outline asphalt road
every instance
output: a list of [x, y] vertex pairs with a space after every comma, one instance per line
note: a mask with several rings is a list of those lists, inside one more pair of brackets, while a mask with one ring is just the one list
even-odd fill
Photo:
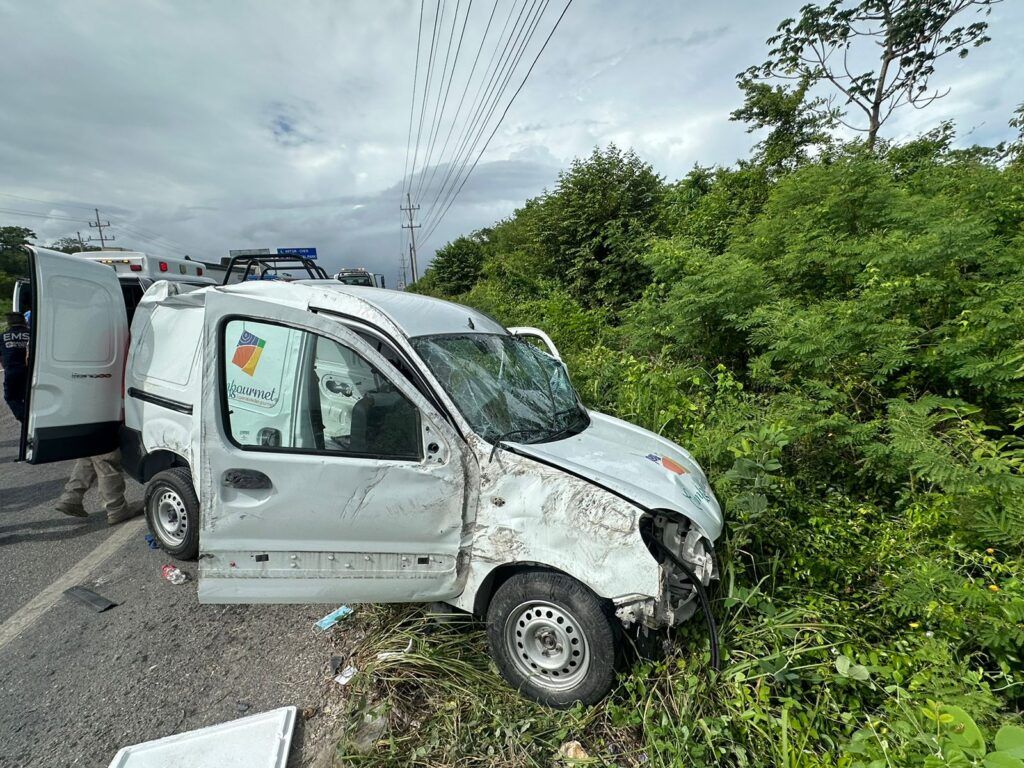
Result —
[[[109, 528], [93, 492], [86, 496], [87, 520], [67, 518], [52, 510], [72, 463], [32, 466], [16, 462], [18, 427], [3, 402], [0, 407], [0, 766], [107, 766], [120, 747], [288, 705], [306, 709], [311, 718], [298, 717], [289, 766], [307, 765], [327, 743], [340, 718], [342, 690], [330, 679], [329, 658], [347, 653], [359, 630], [358, 617], [326, 634], [313, 633], [312, 623], [330, 610], [330, 606], [200, 606], [196, 600], [195, 563], [178, 564], [192, 579], [179, 587], [161, 579], [160, 568], [171, 559], [146, 545], [144, 524], [140, 518]], [[62, 580], [69, 577], [117, 603], [116, 607], [99, 614], [62, 594]], [[128, 499], [141, 499], [142, 488], [129, 480]]]

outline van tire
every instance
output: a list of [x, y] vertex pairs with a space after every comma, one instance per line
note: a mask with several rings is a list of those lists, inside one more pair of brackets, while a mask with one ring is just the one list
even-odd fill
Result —
[[150, 531], [165, 552], [180, 560], [195, 560], [198, 554], [199, 534], [199, 501], [194, 488], [190, 471], [182, 467], [175, 467], [158, 473], [147, 483], [144, 501], [145, 514]]
[[588, 705], [597, 703], [607, 695], [615, 683], [621, 645], [619, 625], [609, 602], [599, 598], [583, 584], [564, 574], [537, 571], [515, 574], [499, 587], [489, 604], [487, 612], [487, 632], [491, 655], [504, 679], [526, 697], [553, 708], [567, 708], [578, 702]]

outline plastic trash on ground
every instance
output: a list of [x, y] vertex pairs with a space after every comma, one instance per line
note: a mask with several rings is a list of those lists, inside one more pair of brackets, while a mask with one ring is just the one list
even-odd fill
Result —
[[162, 568], [161, 572], [164, 579], [175, 585], [179, 585], [184, 583], [188, 580], [188, 576], [178, 568], [170, 564], [165, 564]]
[[378, 661], [388, 660], [402, 657], [412, 651], [413, 647], [413, 641], [410, 637], [407, 647], [403, 650], [399, 651], [389, 651], [379, 652], [376, 657]]
[[296, 707], [289, 706], [245, 717], [224, 723], [122, 748], [110, 764], [109, 768], [167, 768], [172, 765], [193, 768], [284, 768], [287, 762], [296, 715]]
[[342, 619], [350, 615], [353, 611], [350, 607], [343, 605], [325, 616], [314, 624], [315, 628], [321, 631], [325, 631], [331, 628]]
[[347, 685], [356, 674], [357, 674], [358, 670], [355, 666], [349, 665], [344, 668], [341, 673], [334, 677], [334, 681], [341, 685]]

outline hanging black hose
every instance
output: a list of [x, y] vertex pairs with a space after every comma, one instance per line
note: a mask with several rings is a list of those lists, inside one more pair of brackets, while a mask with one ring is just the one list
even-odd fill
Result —
[[651, 537], [650, 542], [656, 546], [663, 554], [682, 570], [689, 579], [695, 591], [703, 612], [709, 632], [711, 665], [716, 672], [721, 672], [721, 663], [717, 625], [712, 612], [710, 602], [703, 584], [692, 569], [680, 558], [661, 542]]

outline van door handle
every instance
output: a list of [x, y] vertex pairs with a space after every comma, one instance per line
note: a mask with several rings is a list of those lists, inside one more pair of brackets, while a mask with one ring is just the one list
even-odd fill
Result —
[[233, 468], [225, 471], [222, 476], [222, 484], [224, 487], [253, 490], [258, 489], [269, 489], [273, 487], [270, 478], [260, 471], [248, 469], [239, 469]]

